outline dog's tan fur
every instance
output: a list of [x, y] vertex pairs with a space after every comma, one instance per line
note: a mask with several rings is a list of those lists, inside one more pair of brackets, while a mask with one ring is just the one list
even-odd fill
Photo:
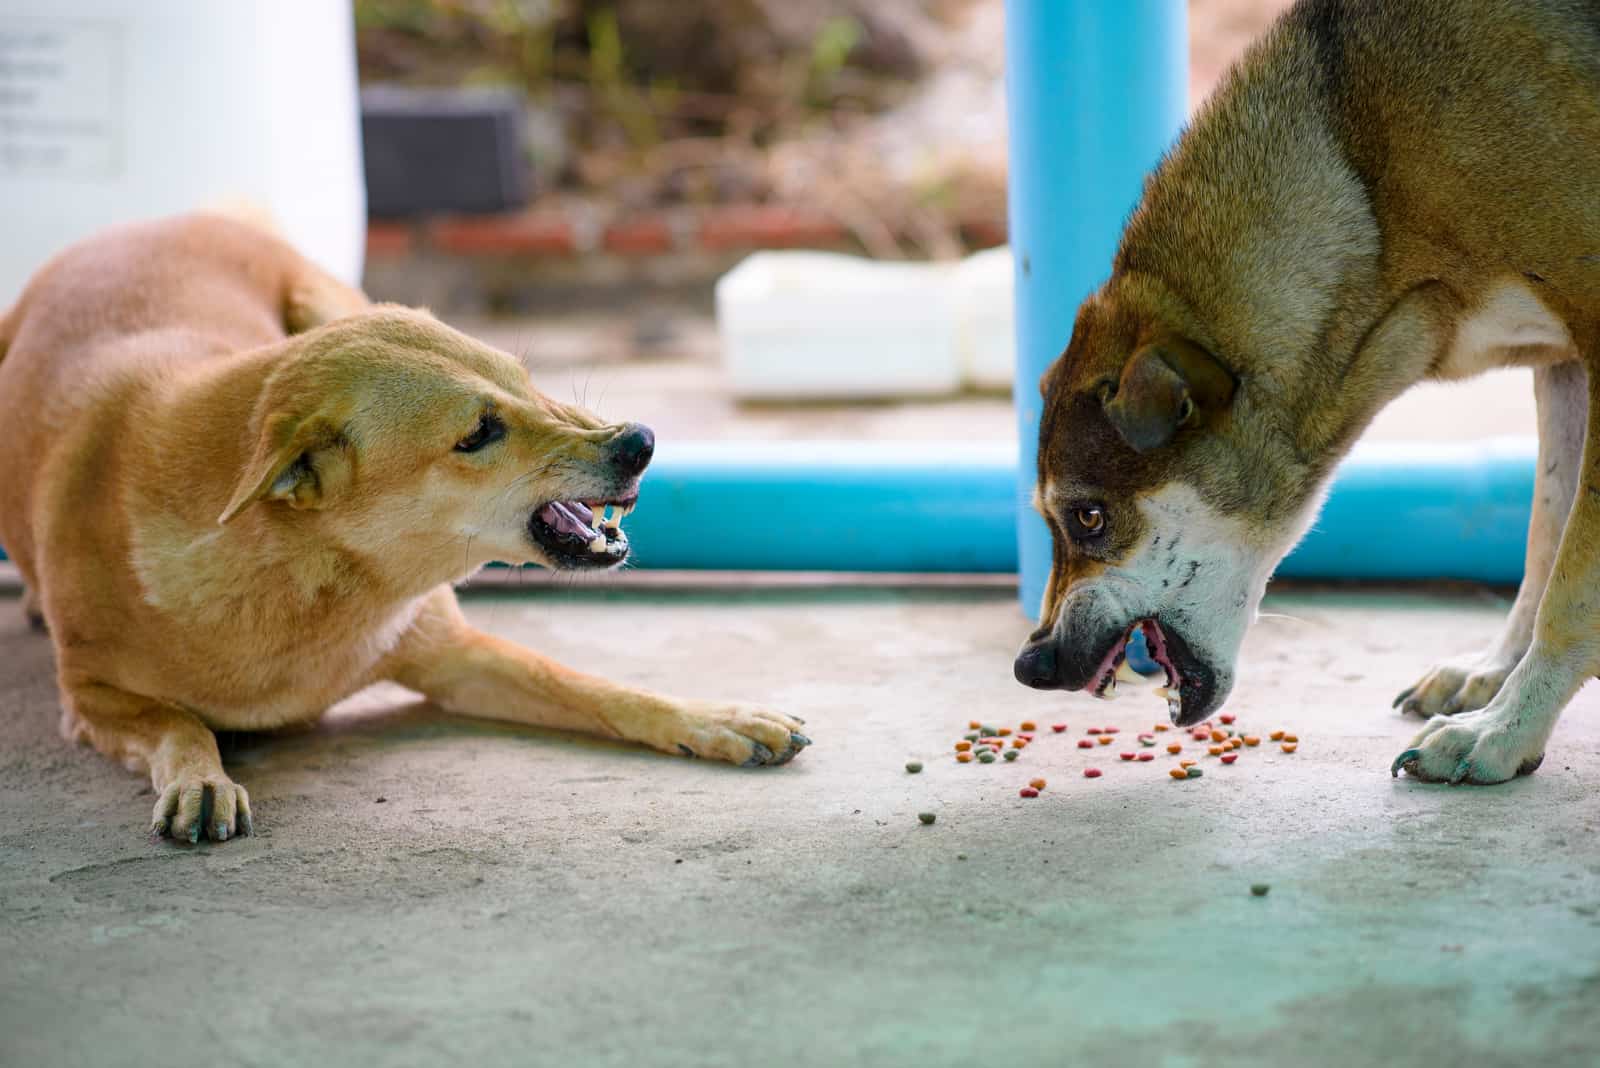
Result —
[[[1309, 523], [1335, 464], [1381, 407], [1418, 380], [1461, 378], [1497, 366], [1535, 367], [1542, 449], [1524, 585], [1501, 641], [1483, 656], [1439, 667], [1401, 697], [1408, 710], [1435, 715], [1396, 765], [1421, 778], [1494, 784], [1536, 767], [1560, 710], [1600, 664], [1600, 621], [1589, 600], [1600, 575], [1600, 407], [1593, 402], [1600, 330], [1600, 17], [1593, 5], [1559, 0], [1302, 0], [1244, 57], [1150, 179], [1103, 287], [1083, 304], [1067, 351], [1046, 376], [1037, 500], [1056, 537], [1056, 561], [1037, 631], [1018, 660], [1018, 676], [1034, 685], [1080, 687], [1127, 624], [1148, 617], [1185, 635], [1198, 685], [1186, 685], [1180, 720], [1202, 719], [1227, 695], [1239, 642], [1272, 568]], [[1105, 526], [1092, 537], [1070, 524], [1080, 515]], [[1372, 516], [1373, 539], [1383, 539], [1385, 516]]]
[[[0, 539], [22, 572], [29, 611], [48, 627], [56, 648], [65, 734], [150, 775], [158, 796], [152, 829], [183, 839], [225, 839], [250, 827], [248, 794], [224, 773], [212, 730], [269, 728], [314, 719], [340, 699], [377, 680], [397, 680], [456, 713], [572, 729], [741, 764], [784, 762], [806, 743], [794, 719], [753, 707], [665, 698], [576, 673], [467, 625], [450, 584], [491, 560], [555, 565], [527, 534], [529, 514], [553, 499], [620, 499], [636, 486], [637, 471], [618, 472], [613, 452], [624, 429], [536, 392], [520, 364], [414, 310], [372, 304], [260, 230], [222, 217], [199, 215], [112, 230], [71, 249], [42, 269], [0, 324]], [[505, 438], [473, 454], [456, 450], [487, 410], [506, 425]]]

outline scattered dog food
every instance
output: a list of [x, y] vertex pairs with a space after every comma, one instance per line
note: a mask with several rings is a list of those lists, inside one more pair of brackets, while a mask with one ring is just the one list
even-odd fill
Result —
[[1088, 749], [1094, 747], [1093, 739], [1085, 738], [1079, 740], [1077, 744], [1079, 748]]
[[1208, 754], [1212, 756], [1220, 756], [1225, 751], [1222, 745], [1212, 745], [1208, 747]]
[[1179, 766], [1186, 769], [1197, 764], [1198, 762], [1192, 759], [1187, 760], [1183, 760], [1179, 762]]
[[1220, 760], [1224, 764], [1233, 764], [1238, 758], [1238, 754], [1230, 752], [1222, 755]]
[[1017, 759], [1021, 753], [1016, 749], [1012, 749], [1004, 752], [1003, 756], [1006, 761], [1013, 761]]
[[1235, 714], [1224, 713], [1219, 716], [1220, 721], [1225, 724], [1231, 724], [1235, 722], [1236, 718]]
[[993, 749], [988, 749], [979, 753], [977, 758], [980, 763], [988, 764], [995, 762], [996, 758]]
[[955, 743], [955, 748], [957, 752], [965, 752], [970, 751], [973, 747], [973, 743], [969, 741], [964, 740]]
[[1120, 732], [1120, 728], [1116, 726], [1107, 726], [1107, 727], [1102, 728], [1104, 734], [1116, 734]]
[[1182, 768], [1174, 768], [1169, 770], [1169, 776], [1175, 779], [1184, 780], [1189, 777], [1186, 770]]
[[1068, 724], [1064, 723], [1056, 723], [1058, 724], [1053, 724], [1051, 728], [1054, 733], [1064, 733], [1068, 728]]
[[1037, 730], [1037, 724], [1033, 721], [1029, 720], [1025, 720], [1020, 723], [1020, 730], [1024, 732], [1031, 732]]
[[1164, 732], [1170, 730], [1170, 724], [1158, 723], [1153, 725], [1153, 730], [1157, 732]]
[[1024, 798], [1033, 798], [1039, 796], [1039, 791], [1031, 787], [1024, 787], [1019, 790], [1019, 795]]
[[1186, 776], [1191, 779], [1201, 777], [1203, 774], [1203, 770], [1198, 766], [1191, 766], [1186, 769]]
[[1259, 736], [1251, 735], [1243, 735], [1243, 741], [1246, 746], [1254, 747], [1259, 746], [1261, 740]]
[[1047, 784], [1046, 780], [1042, 778], [1036, 778], [1029, 781], [1029, 786], [1037, 790], [1043, 790]]
[[918, 814], [918, 818], [923, 825], [932, 825], [936, 820], [936, 814], [932, 812], [922, 812]]
[[1092, 736], [1097, 736], [1103, 733], [1102, 727], [1088, 727], [1085, 733]]
[[1097, 740], [1100, 745], [1110, 745], [1114, 740], [1110, 735], [1102, 735]]
[[1124, 761], [1134, 761], [1138, 754], [1131, 752], [1123, 752], [1118, 755]]
[[1136, 737], [1140, 744], [1147, 747], [1152, 747], [1157, 743], [1152, 733], [1141, 733]]
[[1281, 741], [1284, 737], [1285, 732], [1282, 730], [1272, 731], [1268, 736], [1271, 741]]
[[1167, 746], [1167, 752], [1170, 754], [1176, 754], [1182, 751], [1182, 746], [1178, 743], [1172, 743]]
[[1298, 743], [1298, 739], [1297, 735], [1290, 733], [1285, 733], [1283, 736], [1282, 741], [1292, 744]]
[[969, 721], [968, 727], [972, 730], [977, 730], [981, 729], [983, 725], [980, 721]]
[[1102, 774], [1100, 769], [1092, 767], [1083, 769], [1083, 776], [1086, 778], [1099, 778]]
[[1279, 746], [1283, 752], [1287, 754], [1293, 754], [1297, 749], [1297, 744], [1285, 742]]
[[923, 769], [923, 763], [916, 761], [910, 761], [905, 766], [906, 773], [915, 774], [920, 773]]
[[1137, 759], [1141, 762], [1149, 762], [1155, 760], [1155, 754], [1146, 752], [1138, 754]]
[[963, 752], [957, 754], [956, 758], [959, 763], [970, 763], [973, 759], [971, 752]]
[[1263, 883], [1253, 883], [1250, 887], [1251, 895], [1257, 897], [1262, 897], [1267, 895], [1270, 889], [1269, 884]]

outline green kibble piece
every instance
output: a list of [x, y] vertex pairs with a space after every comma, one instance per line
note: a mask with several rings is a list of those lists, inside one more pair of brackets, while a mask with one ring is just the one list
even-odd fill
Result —
[[996, 758], [992, 751], [986, 751], [978, 754], [978, 759], [980, 763], [988, 764], [994, 762]]
[[1187, 768], [1187, 778], [1198, 778], [1202, 776], [1203, 772], [1201, 768], [1197, 765]]
[[1253, 896], [1262, 897], [1267, 895], [1270, 888], [1269, 884], [1263, 883], [1255, 883], [1250, 886], [1250, 891]]
[[974, 731], [964, 735], [964, 739], [970, 742], [974, 742], [978, 741], [981, 735], [978, 732]]
[[923, 825], [930, 825], [934, 823], [936, 819], [936, 814], [932, 812], [923, 812], [918, 814], [918, 818]]
[[913, 774], [920, 773], [923, 769], [923, 763], [916, 761], [906, 763], [905, 768], [906, 772]]
[[1017, 759], [1020, 755], [1020, 751], [1015, 749], [1009, 749], [1004, 752], [1004, 759], [1009, 762]]
[[997, 736], [998, 732], [996, 728], [989, 726], [984, 726], [980, 728], [979, 734], [983, 737], [992, 737]]

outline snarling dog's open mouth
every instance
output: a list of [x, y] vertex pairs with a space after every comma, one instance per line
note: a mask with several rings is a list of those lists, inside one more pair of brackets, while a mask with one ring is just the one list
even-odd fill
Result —
[[577, 499], [552, 501], [533, 511], [528, 523], [528, 535], [544, 553], [552, 567], [568, 569], [589, 569], [615, 567], [625, 560], [629, 551], [628, 538], [621, 528], [621, 522], [636, 506], [638, 494], [635, 490], [624, 496], [613, 499]]
[[1099, 665], [1084, 688], [1101, 698], [1109, 698], [1115, 691], [1117, 672], [1126, 658], [1126, 646], [1136, 630], [1142, 632], [1150, 656], [1163, 669], [1166, 679], [1165, 692], [1170, 718], [1175, 725], [1184, 726], [1203, 720], [1214, 700], [1216, 682], [1214, 673], [1192, 650], [1177, 630], [1165, 628], [1154, 617], [1133, 622], [1112, 644], [1101, 657]]

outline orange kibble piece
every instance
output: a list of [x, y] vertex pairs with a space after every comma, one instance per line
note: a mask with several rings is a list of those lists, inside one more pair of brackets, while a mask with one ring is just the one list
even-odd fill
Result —
[[1167, 752], [1170, 754], [1176, 754], [1182, 751], [1182, 744], [1174, 743], [1167, 746]]
[[1016, 749], [1020, 749], [1025, 748], [1028, 744], [1028, 740], [1018, 737], [1013, 739], [1012, 746]]
[[1003, 737], [1010, 735], [1012, 733], [1012, 729], [1008, 727], [1000, 727], [996, 732], [998, 736]]
[[1179, 767], [1186, 769], [1189, 767], [1193, 766], [1198, 762], [1192, 759], [1179, 761]]
[[1221, 742], [1225, 740], [1227, 736], [1224, 731], [1214, 729], [1209, 732], [1210, 739], [1214, 742]]
[[959, 752], [967, 752], [971, 750], [973, 746], [972, 742], [963, 740], [955, 743], [955, 749]]
[[1283, 739], [1285, 732], [1281, 730], [1270, 732], [1269, 739], [1275, 741], [1279, 741]]
[[1224, 747], [1220, 745], [1213, 745], [1208, 747], [1208, 754], [1214, 756], [1220, 756], [1224, 751]]
[[1153, 730], [1157, 732], [1164, 732], [1170, 730], [1170, 725], [1161, 723], [1159, 723], [1154, 725]]
[[1293, 744], [1298, 742], [1298, 737], [1294, 734], [1285, 733], [1281, 741]]
[[1108, 735], [1103, 735], [1098, 738], [1099, 745], [1110, 745], [1115, 739]]
[[1297, 749], [1297, 744], [1285, 742], [1281, 746], [1282, 751], [1286, 753], [1294, 753]]
[[1183, 780], [1188, 778], [1187, 770], [1181, 768], [1174, 768], [1169, 770], [1169, 776], [1174, 779]]
[[963, 763], [967, 763], [972, 761], [973, 757], [971, 752], [959, 752], [956, 756], [957, 761]]
[[969, 721], [968, 725], [970, 730], [980, 730], [983, 726], [980, 721]]
[[1047, 784], [1045, 779], [1041, 778], [1037, 778], [1030, 780], [1029, 785], [1036, 790], [1043, 790]]
[[1253, 747], [1258, 746], [1260, 742], [1259, 736], [1252, 735], [1248, 735], [1243, 738], [1244, 745]]
[[1037, 724], [1033, 721], [1025, 720], [1020, 723], [1020, 730], [1026, 732], [1031, 732], [1037, 730]]

